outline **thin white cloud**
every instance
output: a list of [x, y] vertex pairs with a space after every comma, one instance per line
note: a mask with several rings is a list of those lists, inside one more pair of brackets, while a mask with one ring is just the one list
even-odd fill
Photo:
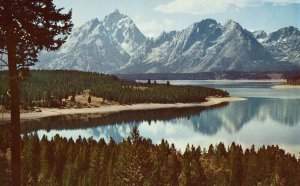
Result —
[[160, 34], [162, 30], [166, 31], [170, 31], [174, 27], [175, 23], [176, 22], [170, 19], [166, 19], [160, 20], [153, 19], [149, 21], [144, 21], [138, 18], [136, 18], [135, 21], [138, 27], [141, 31], [143, 33], [148, 37], [156, 37]]
[[155, 7], [154, 9], [157, 11], [168, 14], [175, 13], [179, 13], [200, 14], [204, 14], [202, 15], [214, 13], [223, 12], [232, 7], [235, 8], [240, 8], [252, 6], [260, 6], [264, 4], [265, 3], [270, 3], [276, 5], [284, 5], [294, 3], [300, 3], [300, 0], [172, 0], [172, 1], [166, 4], [162, 4]]

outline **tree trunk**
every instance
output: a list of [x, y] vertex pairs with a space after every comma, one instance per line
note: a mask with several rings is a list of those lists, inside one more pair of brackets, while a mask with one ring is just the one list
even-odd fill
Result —
[[18, 80], [18, 76], [16, 60], [16, 43], [13, 41], [11, 41], [8, 46], [8, 54], [9, 78], [11, 107], [11, 163], [12, 185], [15, 186], [19, 186], [20, 184], [21, 177], [20, 170], [20, 96]]

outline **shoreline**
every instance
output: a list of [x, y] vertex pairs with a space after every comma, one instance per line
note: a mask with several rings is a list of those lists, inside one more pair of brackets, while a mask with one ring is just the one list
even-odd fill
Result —
[[[215, 97], [208, 97], [206, 102], [198, 103], [176, 103], [172, 104], [152, 103], [146, 103], [127, 105], [114, 105], [92, 108], [73, 108], [69, 109], [47, 108], [40, 108], [42, 112], [36, 112], [24, 113], [20, 114], [20, 119], [23, 120], [39, 119], [49, 117], [66, 115], [89, 114], [106, 114], [124, 111], [145, 110], [159, 109], [176, 108], [199, 107], [208, 107], [217, 105], [228, 102], [242, 101], [246, 100], [245, 98], [231, 97], [221, 97], [223, 98]], [[0, 115], [0, 121], [10, 121], [10, 116], [9, 112], [4, 114]]]
[[277, 84], [279, 85], [275, 85], [270, 88], [277, 89], [300, 89], [300, 85], [285, 84]]

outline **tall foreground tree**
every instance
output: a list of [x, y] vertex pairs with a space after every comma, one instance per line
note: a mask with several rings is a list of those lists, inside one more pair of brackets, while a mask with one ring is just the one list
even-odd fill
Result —
[[71, 11], [64, 13], [62, 8], [57, 9], [52, 0], [0, 0], [0, 60], [3, 64], [2, 65], [8, 66], [9, 74], [9, 82], [11, 102], [11, 140], [12, 138], [11, 148], [12, 160], [11, 158], [12, 178], [12, 185], [20, 185], [20, 101], [19, 80], [24, 76], [24, 72], [28, 72], [29, 66], [32, 66], [37, 60], [37, 55], [40, 50], [57, 50], [66, 40], [66, 35], [70, 34], [73, 25], [71, 21]]

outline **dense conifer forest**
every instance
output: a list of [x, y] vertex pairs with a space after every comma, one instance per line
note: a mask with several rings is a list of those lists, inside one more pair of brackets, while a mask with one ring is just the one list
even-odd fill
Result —
[[[153, 144], [150, 139], [146, 139], [140, 136], [135, 128], [130, 137], [117, 144], [111, 139], [108, 144], [102, 139], [98, 141], [91, 139], [80, 138], [75, 141], [57, 136], [51, 139], [44, 137], [40, 139], [35, 135], [24, 135], [22, 139], [21, 150], [22, 164], [21, 162], [22, 180], [22, 185], [41, 185], [45, 186], [66, 185], [185, 185], [189, 186], [196, 185], [269, 185], [295, 186], [300, 185], [300, 160], [276, 146], [263, 146], [257, 149], [253, 147], [243, 150], [240, 145], [233, 143], [227, 147], [222, 143], [215, 145], [211, 145], [207, 150], [192, 146], [187, 145], [186, 150], [180, 151], [163, 139], [160, 144]], [[10, 184], [10, 178], [8, 140], [8, 133], [2, 131], [0, 137], [0, 164], [1, 168], [0, 175], [0, 183], [4, 186]]]
[[[177, 86], [166, 84], [157, 84], [152, 81], [146, 84], [123, 81], [119, 80], [116, 76], [85, 72], [73, 71], [32, 71], [29, 76], [21, 82], [21, 99], [23, 105], [34, 106], [42, 106], [46, 107], [51, 106], [59, 106], [62, 99], [72, 95], [81, 94], [83, 90], [90, 89], [93, 96], [105, 98], [103, 99], [116, 102], [122, 104], [145, 103], [173, 103], [180, 102], [184, 103], [199, 102], [203, 102], [207, 96], [228, 96], [228, 92], [217, 89], [203, 87], [183, 86]], [[3, 104], [9, 105], [9, 100], [7, 95], [8, 85], [8, 79], [7, 72], [0, 72], [0, 96], [3, 95], [1, 100]]]

